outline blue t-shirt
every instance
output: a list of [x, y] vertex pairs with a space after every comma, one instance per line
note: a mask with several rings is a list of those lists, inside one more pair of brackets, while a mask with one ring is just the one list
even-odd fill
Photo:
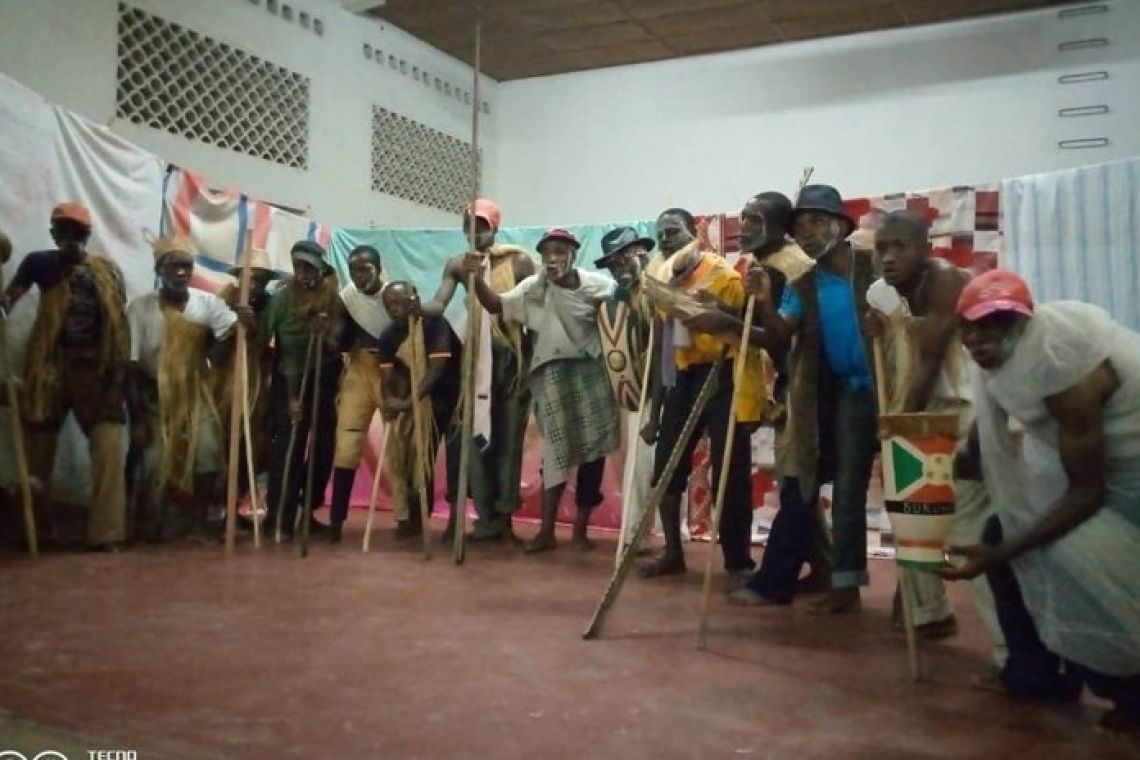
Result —
[[[832, 372], [839, 376], [849, 388], [864, 389], [873, 387], [855, 306], [853, 288], [848, 280], [820, 268], [815, 273], [820, 313], [821, 331], [824, 353]], [[803, 316], [803, 304], [795, 287], [786, 287], [783, 293], [779, 311], [785, 318], [801, 320]]]

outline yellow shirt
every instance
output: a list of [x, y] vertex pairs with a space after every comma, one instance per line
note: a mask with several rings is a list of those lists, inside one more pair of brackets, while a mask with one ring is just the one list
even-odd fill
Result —
[[[687, 293], [702, 291], [709, 293], [731, 308], [739, 310], [743, 306], [745, 298], [741, 276], [731, 268], [723, 257], [711, 252], [702, 252], [700, 261], [695, 268], [681, 284]], [[690, 332], [690, 345], [676, 347], [677, 368], [683, 370], [694, 365], [714, 363], [722, 352], [726, 344], [713, 335]], [[728, 355], [735, 355], [734, 347]]]

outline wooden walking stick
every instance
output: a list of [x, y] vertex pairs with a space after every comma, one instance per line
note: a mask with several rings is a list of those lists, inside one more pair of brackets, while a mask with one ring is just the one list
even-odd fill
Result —
[[423, 343], [423, 326], [421, 318], [413, 317], [409, 319], [409, 336], [412, 341], [411, 392], [414, 443], [413, 450], [413, 458], [421, 519], [422, 548], [425, 561], [431, 557], [429, 530], [431, 507], [429, 498], [433, 496], [428, 489], [428, 467], [434, 467], [434, 458], [429, 455], [435, 452], [431, 445], [432, 432], [429, 428], [431, 421], [424, 419], [425, 413], [424, 405], [418, 397], [420, 385], [423, 381], [426, 367], [425, 349]]
[[[225, 548], [225, 556], [232, 556], [235, 551], [240, 448], [243, 408], [242, 399], [247, 392], [248, 379], [246, 362], [240, 359], [246, 355], [246, 337], [245, 327], [239, 320], [236, 326], [234, 386], [232, 390], [227, 471]], [[239, 281], [238, 305], [248, 306], [251, 273], [250, 264], [252, 249], [252, 230], [247, 236]]]
[[697, 397], [659, 478], [647, 501], [646, 508], [639, 521], [631, 541], [624, 549], [617, 567], [608, 584], [587, 628], [581, 636], [585, 639], [595, 638], [600, 634], [609, 610], [616, 601], [635, 559], [637, 543], [649, 528], [676, 469], [707, 405], [716, 391], [719, 381], [719, 373], [724, 361], [723, 354], [714, 364]]
[[312, 514], [314, 475], [318, 430], [320, 399], [321, 376], [323, 356], [324, 336], [323, 334], [314, 334], [315, 346], [315, 363], [313, 369], [313, 394], [306, 461], [306, 481], [302, 506], [302, 519], [300, 545], [300, 556], [305, 559], [308, 554], [308, 544]]
[[[463, 358], [461, 434], [460, 457], [457, 487], [453, 558], [454, 564], [462, 564], [465, 559], [466, 523], [466, 507], [469, 491], [471, 454], [474, 414], [476, 360], [482, 310], [475, 295], [474, 274], [469, 274], [466, 281], [467, 305], [467, 332]], [[472, 140], [471, 185], [472, 191], [468, 217], [468, 243], [470, 252], [475, 251], [475, 204], [479, 195], [479, 142], [481, 25], [478, 6], [476, 6], [473, 77]]]
[[[275, 532], [275, 542], [279, 544], [282, 540], [282, 525], [284, 505], [291, 496], [289, 492], [291, 464], [296, 443], [297, 435], [298, 421], [292, 420], [286, 455], [282, 475], [282, 486], [277, 505]], [[299, 391], [299, 399], [303, 402], [304, 394], [306, 389], [313, 349], [314, 339], [314, 334], [310, 333], [307, 344], [303, 371]]]
[[[917, 681], [921, 679], [921, 672], [913, 614], [914, 610], [913, 590], [910, 585], [910, 579], [905, 568], [896, 562], [896, 567], [902, 604], [902, 616], [907, 645], [909, 669], [912, 680]], [[872, 344], [876, 392], [879, 414], [883, 415], [889, 413], [884, 354], [881, 337], [874, 337]]]
[[[634, 432], [635, 440], [633, 449], [634, 461], [632, 473], [630, 479], [631, 483], [636, 483], [638, 472], [637, 464], [641, 458], [637, 456], [637, 449], [645, 443], [640, 440], [640, 432], [644, 422], [645, 410], [649, 400], [649, 387], [654, 357], [653, 350], [654, 331], [656, 320], [651, 320], [646, 350], [646, 362], [643, 370], [641, 391], [638, 408], [636, 428]], [[623, 508], [621, 527], [619, 533], [619, 542], [616, 554], [615, 561], [620, 563], [624, 548], [630, 541], [629, 532], [633, 526], [629, 524], [631, 515]], [[631, 494], [623, 494], [624, 499], [628, 502]]]
[[362, 553], [368, 553], [370, 549], [370, 540], [374, 516], [379, 489], [382, 468], [386, 451], [393, 431], [395, 427], [394, 423], [385, 422], [384, 434], [380, 450], [378, 451], [371, 490], [368, 512], [362, 546]]
[[[14, 462], [21, 493], [22, 510], [28, 553], [33, 558], [39, 558], [38, 541], [30, 479], [25, 449], [17, 386], [7, 340], [7, 315], [0, 323], [0, 355], [3, 359], [6, 373], [5, 385], [10, 418], [10, 425]], [[3, 278], [0, 273], [0, 298], [4, 292]]]
[[740, 346], [733, 368], [733, 393], [731, 399], [728, 423], [718, 478], [718, 485], [709, 530], [711, 541], [706, 557], [703, 584], [697, 648], [701, 650], [706, 649], [709, 609], [711, 599], [713, 560], [730, 470], [730, 464], [736, 431], [736, 420], [744, 374], [746, 352], [755, 308], [755, 295], [749, 295], [745, 309]]
[[244, 391], [242, 395], [242, 414], [243, 432], [245, 443], [245, 461], [247, 469], [247, 474], [249, 498], [253, 528], [254, 549], [259, 549], [261, 528], [258, 506], [257, 477], [253, 454], [253, 439], [251, 429], [251, 413], [249, 393], [249, 381], [248, 358], [247, 352], [243, 352], [238, 355], [243, 380], [241, 384]]

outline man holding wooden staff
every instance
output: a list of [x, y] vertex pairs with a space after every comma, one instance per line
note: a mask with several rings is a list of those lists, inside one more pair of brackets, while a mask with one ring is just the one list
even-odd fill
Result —
[[[88, 440], [94, 485], [87, 533], [89, 549], [118, 552], [125, 537], [125, 485], [122, 443], [125, 420], [124, 394], [129, 346], [125, 309], [125, 290], [121, 270], [110, 258], [87, 250], [92, 228], [91, 212], [79, 203], [67, 202], [57, 205], [51, 213], [51, 235], [58, 249], [27, 254], [4, 295], [3, 314], [33, 286], [39, 287], [40, 298], [24, 361], [22, 406], [27, 442], [28, 465], [32, 478], [40, 484], [40, 509], [46, 508], [59, 432], [68, 414], [72, 412]], [[50, 531], [50, 518], [43, 525]]]
[[[338, 291], [336, 278], [326, 261], [324, 248], [312, 241], [302, 240], [292, 245], [291, 256], [294, 275], [272, 296], [267, 317], [267, 329], [277, 346], [272, 390], [272, 405], [274, 440], [269, 476], [267, 526], [276, 524], [277, 509], [281, 509], [282, 537], [289, 540], [293, 538], [300, 494], [309, 464], [304, 454], [312, 423], [314, 387], [318, 395], [316, 426], [309, 452], [314, 472], [312, 492], [303, 494], [312, 510], [320, 506], [332, 467], [336, 433], [335, 400], [342, 360], [330, 328], [330, 317], [336, 306]], [[321, 366], [316, 366], [316, 351], [309, 351], [316, 341], [325, 341]], [[310, 528], [319, 531], [326, 527], [313, 519]], [[290, 452], [291, 436], [296, 444]]]
[[[194, 264], [192, 242], [181, 236], [164, 237], [152, 243], [159, 289], [131, 300], [126, 312], [131, 335], [130, 368], [127, 391], [132, 446], [141, 458], [141, 478], [133, 486], [143, 494], [135, 530], [148, 540], [159, 540], [188, 531], [191, 539], [212, 543], [218, 538], [209, 528], [209, 512], [220, 493], [220, 475], [223, 469], [221, 419], [210, 392], [210, 364], [217, 366], [231, 364], [238, 314], [218, 296], [189, 286]], [[188, 505], [189, 520], [166, 508], [168, 500], [180, 500]], [[253, 310], [237, 306], [250, 323]]]
[[[959, 415], [961, 438], [965, 438], [973, 419], [972, 397], [966, 352], [960, 341], [956, 307], [961, 291], [969, 279], [969, 273], [944, 260], [932, 256], [927, 219], [907, 210], [888, 213], [875, 235], [875, 254], [882, 276], [867, 292], [869, 309], [864, 319], [865, 332], [884, 341], [884, 376], [876, 379], [885, 385], [890, 412], [953, 411]], [[908, 581], [914, 597], [913, 624], [919, 637], [934, 640], [955, 635], [958, 626], [943, 583], [936, 574], [900, 567], [898, 572], [910, 575]], [[986, 490], [980, 482], [956, 478], [954, 485], [956, 494], [951, 543], [976, 543], [992, 510]], [[1004, 649], [989, 588], [982, 579], [968, 585], [981, 616], [995, 643], [995, 662], [999, 667], [1004, 660]], [[893, 618], [901, 629], [902, 603], [897, 593]]]
[[[609, 278], [573, 266], [580, 243], [569, 231], [554, 228], [543, 235], [537, 246], [543, 269], [501, 295], [494, 292], [486, 281], [476, 277], [476, 293], [483, 307], [492, 314], [502, 314], [508, 322], [526, 326], [537, 335], [528, 381], [544, 442], [542, 523], [539, 533], [527, 546], [527, 552], [541, 552], [557, 547], [554, 532], [559, 502], [571, 469], [577, 467], [576, 515], [572, 542], [580, 549], [591, 548], [586, 534], [591, 510], [603, 500], [600, 489], [606, 455], [619, 444], [617, 407], [602, 360], [597, 318], [600, 307], [612, 294], [616, 283]], [[477, 274], [483, 266], [479, 256], [469, 254], [463, 262], [467, 273]]]
[[[476, 541], [512, 539], [511, 515], [520, 507], [519, 491], [524, 438], [530, 413], [530, 400], [527, 379], [531, 350], [531, 337], [524, 327], [481, 310], [476, 341], [473, 434], [474, 439], [470, 475], [470, 493], [479, 516], [471, 538]], [[497, 245], [494, 240], [501, 221], [501, 212], [493, 201], [481, 197], [463, 215], [464, 236], [469, 237], [474, 224], [474, 250], [467, 255], [476, 256], [483, 265], [475, 275], [487, 283], [492, 292], [501, 295], [535, 273], [534, 263], [522, 247], [511, 245]], [[421, 307], [425, 317], [441, 317], [460, 284], [466, 287], [465, 254], [449, 259], [445, 267], [441, 284], [433, 299]], [[458, 462], [461, 442], [458, 433], [448, 441], [449, 457]], [[459, 496], [459, 504], [465, 504], [465, 496]]]
[[820, 532], [815, 508], [820, 484], [833, 481], [832, 517], [834, 542], [830, 593], [811, 609], [824, 614], [857, 611], [860, 607], [860, 587], [869, 581], [866, 568], [866, 494], [877, 445], [873, 381], [860, 327], [867, 290], [873, 278], [871, 258], [854, 250], [846, 240], [856, 225], [844, 210], [839, 192], [827, 185], [806, 185], [801, 191], [791, 220], [796, 243], [817, 262], [815, 268], [784, 289], [780, 302], [773, 300], [771, 278], [762, 266], [749, 271], [749, 291], [755, 293], [763, 327], [757, 339], [777, 353], [790, 347], [788, 358], [788, 417], [778, 453], [783, 477], [796, 477], [800, 498], [783, 502], [764, 556], [772, 571], [758, 574], [746, 603], [790, 604], [796, 593], [799, 572]]
[[[381, 294], [390, 323], [376, 341], [377, 364], [383, 389], [381, 407], [386, 424], [395, 425], [395, 434], [389, 438], [384, 454], [387, 465], [398, 538], [417, 537], [428, 527], [421, 522], [424, 512], [430, 515], [433, 506], [435, 465], [439, 443], [449, 431], [459, 399], [462, 369], [461, 342], [445, 318], [437, 317], [415, 318], [420, 310], [417, 291], [411, 282], [397, 281], [388, 284]], [[428, 429], [416, 431], [413, 416], [413, 404], [424, 406], [423, 419]], [[455, 493], [455, 463], [448, 461], [448, 494]], [[419, 503], [422, 495], [429, 500], [425, 508]], [[422, 473], [423, 493], [419, 489]]]
[[[337, 398], [336, 446], [334, 455], [333, 490], [330, 520], [330, 542], [340, 542], [355, 478], [362, 456], [364, 444], [374, 415], [382, 406], [379, 359], [375, 343], [392, 323], [382, 297], [385, 281], [379, 252], [372, 246], [362, 245], [353, 249], [348, 256], [350, 282], [341, 290], [332, 328], [341, 352], [347, 355]], [[402, 528], [401, 536], [407, 532], [407, 528]]]
[[622, 487], [623, 504], [619, 555], [624, 546], [633, 541], [632, 531], [640, 521], [650, 491], [649, 477], [652, 466], [654, 446], [643, 441], [640, 436], [641, 404], [649, 398], [646, 380], [650, 371], [652, 308], [641, 285], [641, 277], [648, 263], [648, 254], [656, 246], [653, 239], [640, 237], [632, 227], [620, 227], [605, 234], [600, 242], [604, 255], [593, 263], [597, 268], [609, 270], [616, 283], [612, 297], [603, 303], [597, 315], [604, 361], [618, 405], [622, 410], [626, 448]]
[[[661, 255], [651, 264], [644, 286], [657, 311], [656, 329], [661, 338], [654, 341], [661, 363], [661, 383], [653, 389], [653, 398], [643, 432], [646, 441], [656, 442], [652, 483], [658, 481], [677, 442], [686, 419], [707, 376], [731, 347], [716, 325], [707, 323], [709, 309], [739, 314], [745, 298], [740, 276], [721, 255], [700, 249], [694, 217], [684, 209], [668, 209], [658, 217], [656, 229]], [[685, 573], [686, 567], [681, 534], [681, 502], [691, 471], [691, 457], [703, 429], [710, 433], [714, 483], [721, 467], [729, 467], [729, 477], [719, 533], [727, 573], [743, 577], [755, 567], [750, 555], [751, 523], [751, 451], [747, 435], [734, 436], [732, 451], [724, 452], [733, 394], [733, 362], [720, 362], [720, 376], [716, 392], [705, 410], [670, 481], [659, 508], [665, 545], [660, 557], [640, 569], [643, 578]]]

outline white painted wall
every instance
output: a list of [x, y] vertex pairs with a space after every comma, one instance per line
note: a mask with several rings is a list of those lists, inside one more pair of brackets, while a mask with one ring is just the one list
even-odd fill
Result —
[[[111, 122], [115, 130], [159, 157], [201, 173], [216, 184], [233, 186], [262, 199], [304, 210], [320, 221], [334, 225], [395, 227], [454, 226], [458, 217], [370, 190], [371, 106], [376, 103], [466, 141], [471, 137], [471, 107], [362, 56], [365, 41], [416, 66], [471, 89], [471, 67], [393, 28], [346, 12], [334, 0], [280, 0], [324, 20], [325, 31], [322, 37], [267, 12], [263, 0], [130, 0], [130, 5], [201, 32], [311, 78], [310, 161], [308, 170], [298, 170], [115, 119], [115, 90], [117, 0], [0, 0], [0, 70], [50, 100], [101, 123]], [[481, 138], [488, 173], [483, 182], [493, 185], [495, 167], [496, 83], [485, 78], [480, 86], [493, 111], [482, 119]]]
[[[1055, 9], [971, 21], [755, 49], [747, 51], [502, 83], [498, 92], [498, 196], [514, 224], [554, 224], [651, 217], [667, 206], [681, 205], [698, 212], [736, 211], [747, 196], [765, 189], [793, 190], [805, 163], [816, 167], [816, 181], [831, 183], [853, 196], [974, 183], [1140, 155], [1140, 1], [1116, 0], [1109, 13], [1059, 21]], [[1105, 150], [1061, 151], [1056, 142], [1064, 138], [1104, 135], [1113, 143]], [[1108, 68], [1109, 81], [1079, 86], [1057, 84], [1059, 73]], [[1102, 35], [1112, 40], [1107, 49], [1058, 53], [1059, 41]], [[1076, 119], [1058, 119], [1059, 107], [1109, 103], [1111, 115]]]

